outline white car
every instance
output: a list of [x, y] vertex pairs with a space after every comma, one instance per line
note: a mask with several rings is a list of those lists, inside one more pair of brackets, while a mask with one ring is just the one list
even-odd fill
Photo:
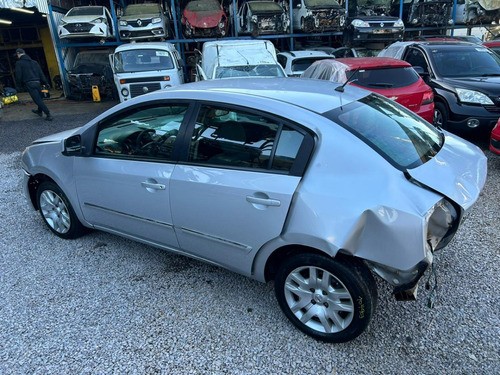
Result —
[[329, 59], [334, 58], [327, 53], [322, 51], [308, 50], [303, 50], [301, 51], [297, 51], [281, 52], [277, 54], [277, 58], [279, 63], [284, 69], [288, 77], [298, 77], [311, 65], [316, 61], [324, 59]]
[[60, 39], [71, 38], [93, 38], [106, 39], [114, 37], [114, 22], [108, 9], [103, 6], [82, 6], [80, 7], [75, 7], [68, 11], [65, 16], [61, 18], [58, 28], [58, 35]]

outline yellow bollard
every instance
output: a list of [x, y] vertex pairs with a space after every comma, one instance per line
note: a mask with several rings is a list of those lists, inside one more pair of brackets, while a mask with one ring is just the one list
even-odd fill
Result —
[[96, 102], [100, 102], [101, 100], [98, 86], [97, 85], [93, 85], [92, 88], [92, 93], [93, 101]]

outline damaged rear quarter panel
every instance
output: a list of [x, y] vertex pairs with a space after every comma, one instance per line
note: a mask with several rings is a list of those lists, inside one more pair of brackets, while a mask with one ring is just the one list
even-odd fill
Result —
[[285, 242], [318, 247], [333, 257], [340, 250], [355, 256], [400, 270], [408, 270], [425, 258], [425, 214], [442, 196], [413, 184], [405, 178], [403, 172], [393, 167], [384, 159], [367, 145], [342, 129], [335, 129], [336, 134], [322, 134], [320, 150], [314, 157], [296, 195], [283, 236]]

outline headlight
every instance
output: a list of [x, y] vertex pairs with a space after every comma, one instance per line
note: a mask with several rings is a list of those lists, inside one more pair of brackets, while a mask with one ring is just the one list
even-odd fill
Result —
[[119, 25], [122, 26], [127, 26], [127, 21], [121, 20], [120, 19]]
[[352, 26], [357, 27], [370, 27], [369, 23], [359, 19], [354, 19], [351, 23]]
[[218, 26], [220, 29], [224, 29], [225, 27], [225, 23], [226, 22], [223, 21], [219, 22]]
[[161, 22], [161, 18], [159, 17], [154, 18], [152, 19], [152, 23], [159, 23]]
[[65, 21], [61, 19], [60, 21], [60, 25], [63, 26], [64, 26], [68, 23], [66, 22]]
[[129, 93], [128, 89], [124, 88], [121, 90], [122, 95], [125, 97], [126, 97], [130, 94]]
[[91, 21], [93, 23], [102, 23], [104, 22], [102, 18], [98, 18]]
[[430, 209], [426, 216], [427, 222], [427, 242], [431, 248], [432, 252], [440, 249], [447, 245], [455, 233], [458, 226], [457, 224], [458, 214], [453, 205], [447, 199], [443, 199]]
[[400, 19], [399, 19], [394, 23], [394, 27], [404, 27], [404, 22]]
[[490, 98], [484, 94], [480, 92], [466, 89], [461, 89], [457, 88], [456, 91], [458, 95], [460, 101], [466, 103], [471, 103], [487, 105], [492, 105], [494, 104]]
[[251, 20], [251, 22], [257, 23], [258, 19], [259, 18], [255, 15], [252, 15]]

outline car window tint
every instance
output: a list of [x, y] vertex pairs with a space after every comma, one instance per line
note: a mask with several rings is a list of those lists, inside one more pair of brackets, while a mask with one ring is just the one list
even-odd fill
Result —
[[480, 46], [467, 48], [439, 49], [433, 50], [431, 55], [434, 62], [440, 75], [444, 77], [459, 77], [496, 75], [500, 74], [500, 58], [489, 50]]
[[[273, 169], [283, 171], [290, 171], [302, 142], [303, 135], [297, 131], [281, 125], [281, 123], [270, 118], [257, 114], [225, 109], [219, 107], [203, 106], [200, 111], [197, 120], [189, 151], [188, 161], [197, 163], [256, 169]], [[275, 142], [280, 134], [279, 142]]]
[[188, 105], [157, 105], [144, 108], [130, 110], [101, 124], [97, 137], [95, 155], [133, 158], [150, 158], [160, 160], [170, 160], [177, 134], [187, 111]]
[[428, 64], [422, 52], [418, 50], [414, 49], [410, 49], [410, 50], [405, 60], [413, 66], [420, 66], [424, 71], [425, 72], [429, 72]]
[[326, 117], [336, 122], [357, 136], [381, 155], [393, 165], [402, 170], [413, 168], [422, 164], [434, 157], [441, 147], [443, 139], [441, 134], [431, 125], [424, 121], [417, 115], [412, 112], [377, 94], [370, 94], [360, 100], [323, 114]]
[[[351, 81], [356, 85], [368, 88], [396, 88], [408, 86], [418, 81], [419, 76], [412, 67], [400, 67], [398, 68], [366, 69], [359, 70], [354, 73]], [[349, 73], [347, 73], [348, 77]]]

